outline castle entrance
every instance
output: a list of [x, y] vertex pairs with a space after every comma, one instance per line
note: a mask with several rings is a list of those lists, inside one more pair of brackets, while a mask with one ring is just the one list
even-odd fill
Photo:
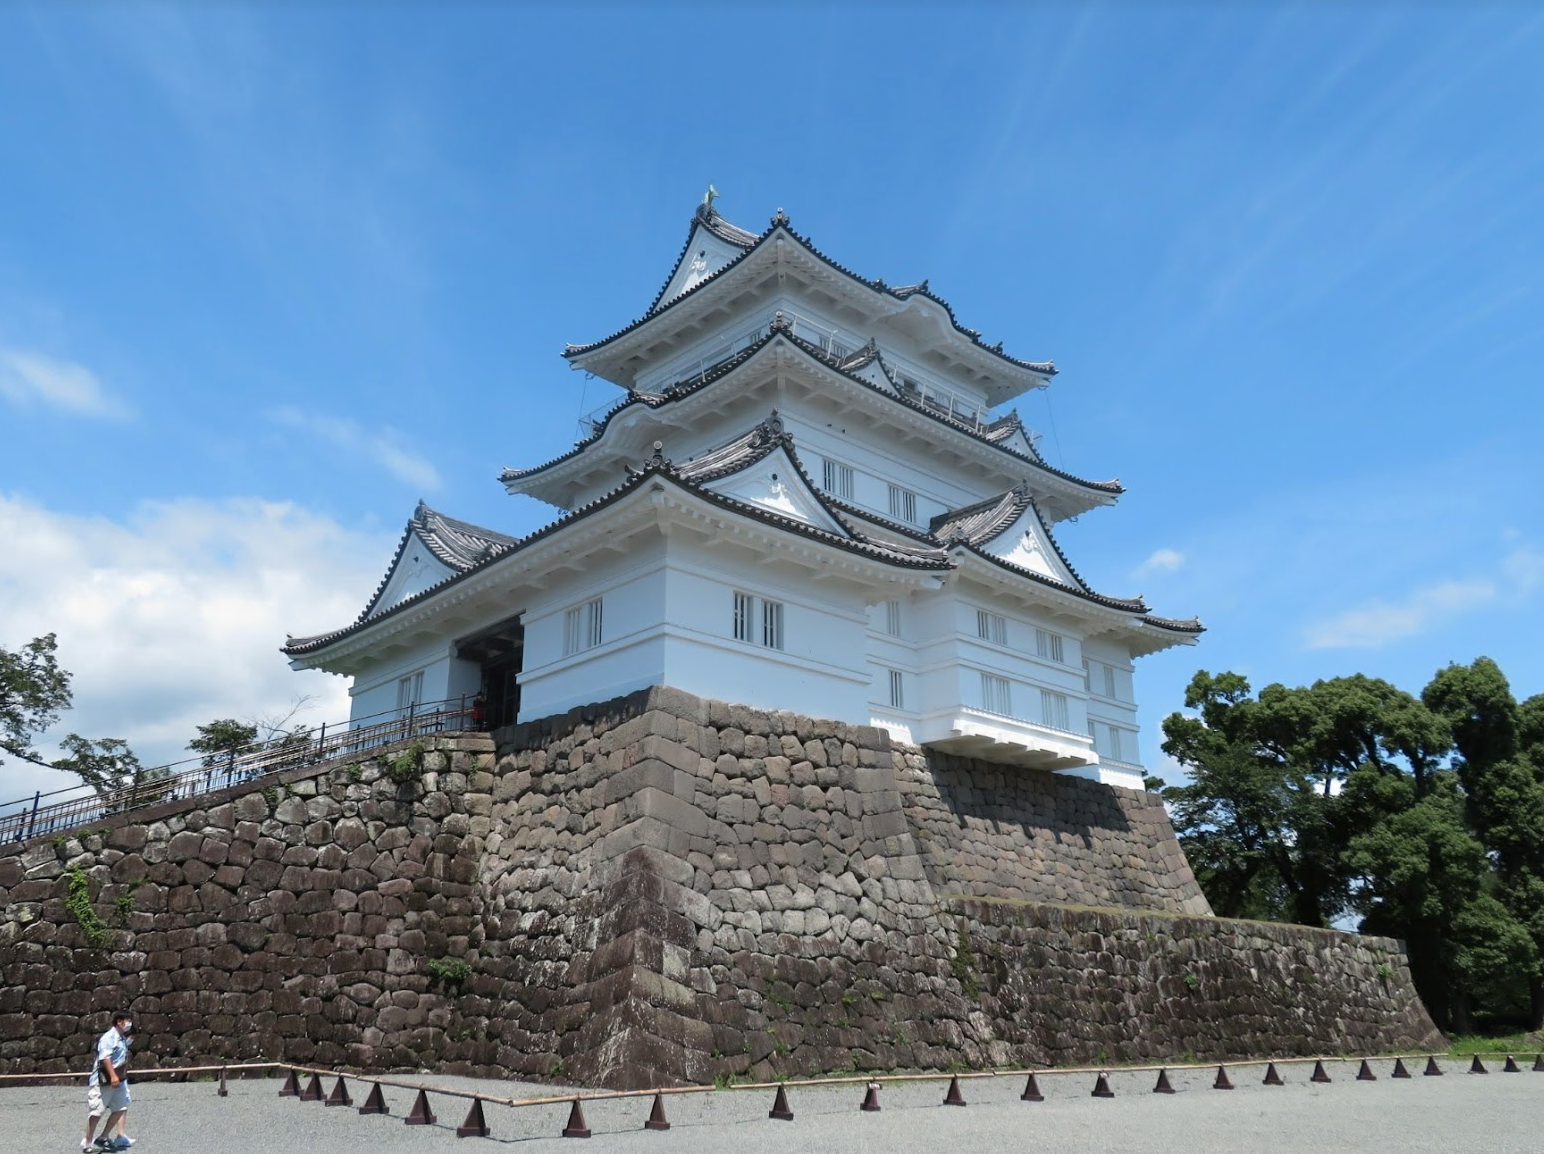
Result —
[[476, 662], [481, 671], [481, 686], [484, 697], [485, 728], [490, 730], [513, 723], [518, 718], [520, 693], [518, 678], [523, 666], [524, 631], [520, 616], [516, 615], [479, 634], [458, 643], [457, 656], [463, 660]]

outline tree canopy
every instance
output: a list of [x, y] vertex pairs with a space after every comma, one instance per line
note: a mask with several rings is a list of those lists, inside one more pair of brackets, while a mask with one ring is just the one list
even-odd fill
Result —
[[1469, 1030], [1480, 1017], [1544, 1022], [1544, 694], [1518, 704], [1499, 666], [1484, 658], [1440, 670], [1418, 698], [1382, 680], [1355, 675], [1293, 688], [1274, 683], [1255, 693], [1239, 674], [1198, 672], [1186, 690], [1185, 711], [1165, 719], [1163, 750], [1188, 770], [1191, 781], [1162, 790], [1202, 889], [1218, 914], [1326, 926], [1355, 919], [1362, 930], [1405, 939], [1416, 984], [1439, 1027]]

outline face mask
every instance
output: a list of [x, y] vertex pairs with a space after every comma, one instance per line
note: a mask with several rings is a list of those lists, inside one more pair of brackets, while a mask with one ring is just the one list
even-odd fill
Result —
[[119, 1027], [119, 1032], [124, 1035], [130, 1034], [133, 1030], [133, 1026], [132, 1022], [127, 1022]]

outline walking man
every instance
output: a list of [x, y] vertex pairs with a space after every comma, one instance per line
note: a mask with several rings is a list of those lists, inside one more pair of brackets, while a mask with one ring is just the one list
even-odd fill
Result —
[[[88, 1081], [88, 1116], [80, 1150], [127, 1150], [134, 1141], [124, 1135], [124, 1122], [130, 1099], [125, 1069], [128, 1057], [128, 1036], [132, 1030], [132, 1016], [126, 1011], [114, 1012], [112, 1027], [103, 1034], [97, 1043], [93, 1065]], [[93, 1148], [92, 1136], [104, 1111], [108, 1116]]]

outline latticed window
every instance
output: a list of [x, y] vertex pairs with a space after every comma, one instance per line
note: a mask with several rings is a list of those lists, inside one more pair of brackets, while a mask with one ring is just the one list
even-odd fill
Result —
[[897, 485], [889, 484], [889, 513], [892, 518], [908, 524], [916, 524], [917, 518], [916, 493]]
[[905, 709], [903, 674], [897, 670], [887, 670], [888, 679], [889, 703], [892, 708]]
[[737, 640], [751, 643], [754, 639], [753, 624], [755, 599], [752, 595], [735, 591], [734, 596], [733, 625], [733, 636]]
[[1006, 619], [999, 615], [983, 610], [977, 610], [977, 618], [978, 636], [982, 639], [987, 640], [999, 645], [1006, 645]]
[[564, 654], [569, 655], [601, 645], [602, 639], [602, 599], [597, 598], [581, 605], [570, 608], [565, 612], [564, 629]]
[[1069, 729], [1069, 699], [1062, 693], [1041, 689], [1042, 723], [1050, 727], [1063, 730]]
[[1006, 678], [981, 672], [981, 685], [982, 707], [986, 711], [1008, 716], [1012, 716], [1011, 684]]
[[780, 650], [784, 649], [784, 607], [782, 603], [759, 598], [747, 593], [736, 591], [734, 595], [732, 629], [736, 640]]
[[843, 500], [852, 500], [854, 491], [854, 474], [851, 466], [831, 459], [823, 459], [823, 488], [829, 494]]
[[782, 603], [771, 601], [762, 601], [762, 636], [761, 643], [766, 647], [779, 650], [784, 649], [783, 631], [784, 607]]
[[902, 631], [901, 610], [901, 604], [899, 600], [892, 599], [885, 602], [885, 630], [889, 635], [899, 637]]
[[1063, 636], [1044, 629], [1036, 628], [1036, 650], [1039, 657], [1060, 663], [1064, 661], [1064, 651]]

